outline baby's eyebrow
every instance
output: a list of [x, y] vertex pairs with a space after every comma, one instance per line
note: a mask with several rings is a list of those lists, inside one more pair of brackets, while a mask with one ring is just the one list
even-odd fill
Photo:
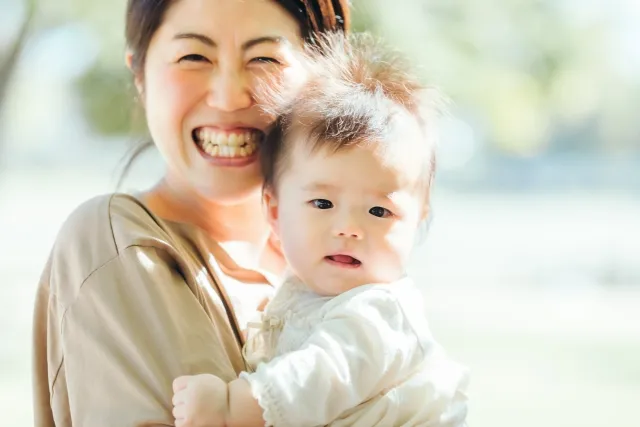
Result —
[[[306, 184], [302, 187], [303, 191], [313, 192], [318, 191], [334, 192], [339, 191], [345, 187], [343, 186], [321, 182], [314, 182]], [[385, 199], [395, 204], [395, 200], [397, 199], [397, 196], [400, 192], [396, 190], [390, 191], [392, 192], [373, 189], [364, 189], [363, 192], [368, 193], [373, 196], [377, 198]]]
[[401, 192], [399, 191], [394, 191], [387, 193], [383, 193], [382, 196], [391, 200], [397, 199]]
[[335, 190], [339, 189], [339, 187], [333, 184], [317, 182], [312, 182], [302, 187], [304, 191], [320, 191]]

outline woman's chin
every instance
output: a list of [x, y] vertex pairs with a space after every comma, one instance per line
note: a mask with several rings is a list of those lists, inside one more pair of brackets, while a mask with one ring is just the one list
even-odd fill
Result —
[[262, 197], [262, 179], [258, 174], [252, 179], [248, 176], [243, 179], [234, 179], [228, 176], [221, 175], [218, 179], [213, 179], [208, 183], [198, 182], [196, 185], [200, 194], [208, 200], [216, 204], [230, 205], [243, 203], [255, 199], [257, 203], [261, 203]]

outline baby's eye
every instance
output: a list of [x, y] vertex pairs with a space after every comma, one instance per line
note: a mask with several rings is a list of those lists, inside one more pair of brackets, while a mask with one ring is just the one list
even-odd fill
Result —
[[324, 199], [315, 199], [310, 202], [310, 203], [317, 208], [325, 210], [325, 209], [329, 209], [333, 208], [333, 204], [331, 201]]
[[377, 206], [370, 209], [369, 212], [371, 215], [382, 218], [385, 218], [393, 216], [393, 213], [387, 209], [382, 207]]

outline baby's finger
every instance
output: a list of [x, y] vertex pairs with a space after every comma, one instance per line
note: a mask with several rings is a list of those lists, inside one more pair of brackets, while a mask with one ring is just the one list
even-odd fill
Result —
[[185, 405], [176, 405], [178, 406], [174, 406], [172, 413], [176, 421], [181, 420], [183, 422], [185, 421], [186, 409]]
[[180, 405], [186, 403], [186, 398], [184, 390], [173, 395], [172, 402], [173, 405], [175, 406]]
[[190, 376], [183, 376], [176, 378], [173, 382], [173, 389], [174, 393], [175, 393], [186, 388], [189, 382]]

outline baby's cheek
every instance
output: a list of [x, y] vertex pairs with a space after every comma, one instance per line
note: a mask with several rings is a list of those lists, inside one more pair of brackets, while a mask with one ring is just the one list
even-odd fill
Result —
[[309, 256], [311, 255], [310, 240], [308, 236], [309, 230], [300, 222], [283, 222], [281, 225], [280, 241], [286, 257], [289, 263], [295, 268], [300, 268], [300, 264], [304, 261], [305, 255]]
[[388, 236], [384, 244], [384, 255], [380, 262], [384, 264], [387, 269], [400, 270], [404, 270], [410, 257], [413, 246], [413, 235], [405, 232], [397, 232]]

